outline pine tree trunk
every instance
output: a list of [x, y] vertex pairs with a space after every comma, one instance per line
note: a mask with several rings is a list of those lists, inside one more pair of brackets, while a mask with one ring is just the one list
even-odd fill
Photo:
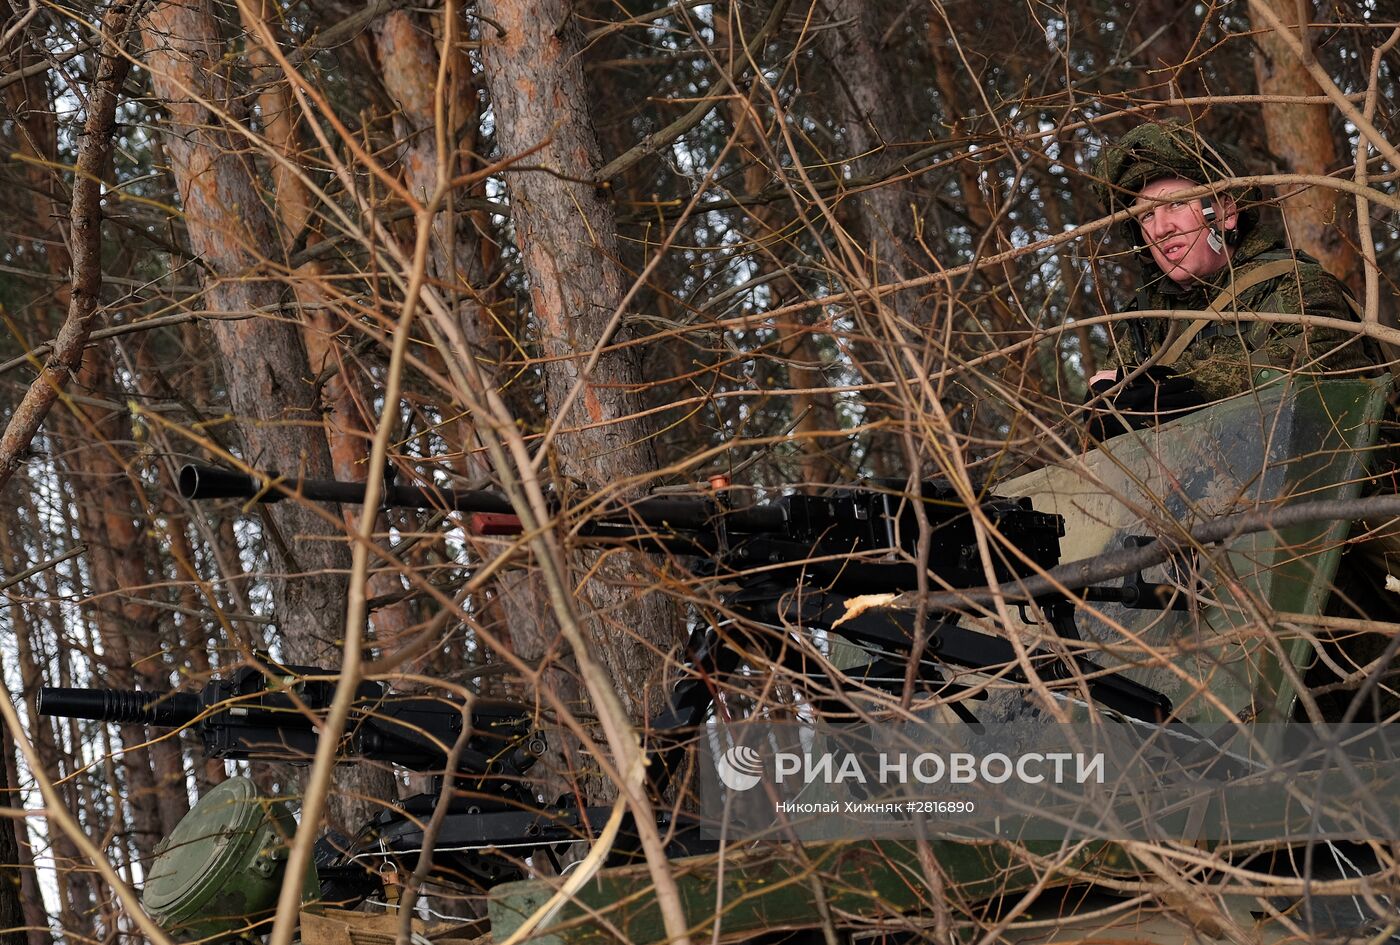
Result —
[[[629, 337], [625, 324], [608, 339], [603, 335], [625, 293], [617, 246], [614, 209], [602, 190], [589, 183], [601, 163], [568, 0], [485, 0], [479, 5], [483, 21], [500, 27], [483, 29], [483, 60], [502, 155], [519, 154], [543, 144], [528, 160], [548, 170], [507, 173], [511, 215], [526, 274], [541, 353], [547, 418], [562, 418], [562, 434], [551, 455], [560, 473], [595, 488], [621, 483], [624, 495], [638, 495], [656, 464], [648, 425], [636, 416], [643, 404], [635, 389], [642, 377], [634, 349], [607, 350], [587, 376], [582, 369], [595, 347]], [[662, 595], [628, 586], [646, 571], [643, 562], [623, 562], [615, 555], [582, 590], [593, 610], [589, 628], [595, 645], [630, 713], [640, 717], [648, 702], [660, 702], [661, 657], [680, 641], [681, 621]], [[582, 385], [581, 393], [564, 409], [574, 386]]]
[[[273, 281], [257, 278], [261, 253], [276, 245], [275, 230], [257, 191], [252, 169], [241, 154], [244, 145], [205, 102], [228, 108], [233, 93], [219, 64], [226, 50], [209, 0], [153, 5], [141, 27], [153, 89], [169, 114], [171, 133], [165, 137], [165, 151], [179, 189], [190, 247], [213, 273], [205, 287], [205, 300], [212, 311], [253, 316], [213, 321], [212, 328], [232, 408], [241, 423], [246, 458], [249, 464], [286, 475], [330, 479], [333, 471], [302, 337], [297, 327], [282, 320], [282, 293]], [[294, 661], [325, 666], [338, 665], [350, 560], [340, 531], [298, 501], [285, 501], [268, 508], [264, 521], [278, 566], [287, 576], [272, 580], [276, 616], [287, 656]], [[356, 787], [343, 786], [327, 809], [331, 822], [355, 829], [372, 808], [352, 795], [373, 796], [385, 786], [367, 765], [345, 773]]]
[[[879, 173], [897, 174], [898, 153], [888, 146], [903, 139], [906, 130], [898, 107], [902, 97], [894, 74], [884, 63], [880, 48], [878, 8], [871, 0], [855, 0], [831, 5], [832, 18], [850, 19], [840, 28], [825, 29], [819, 34], [840, 90], [832, 104], [840, 125], [846, 130], [855, 176], [861, 177]], [[919, 260], [923, 254], [907, 238], [916, 231], [916, 207], [911, 189], [905, 182], [892, 181], [863, 190], [856, 199], [861, 246], [873, 263], [870, 274], [876, 283], [888, 283], [912, 277], [922, 269]], [[911, 300], [891, 297], [891, 302], [897, 309]], [[906, 317], [915, 317], [913, 312], [899, 312]]]
[[[180, 192], [191, 248], [213, 273], [205, 290], [210, 310], [254, 317], [214, 320], [212, 328], [233, 410], [241, 422], [248, 462], [289, 476], [330, 477], [331, 465], [312, 391], [304, 346], [295, 327], [281, 321], [281, 294], [274, 282], [253, 278], [259, 267], [258, 253], [275, 244], [274, 233], [238, 144], [209, 108], [191, 97], [190, 91], [217, 104], [227, 104], [230, 90], [214, 67], [225, 50], [207, 0], [158, 5], [152, 8], [141, 30], [154, 90], [169, 112], [171, 131], [164, 146]], [[274, 582], [278, 620], [294, 659], [326, 659], [336, 652], [334, 642], [341, 634], [348, 555], [332, 527], [296, 502], [281, 502], [268, 515], [291, 554], [279, 563], [296, 577]]]
[[[61, 616], [52, 608], [47, 610], [17, 605], [10, 608], [10, 618], [14, 627], [23, 698], [26, 704], [31, 704], [39, 686], [47, 684], [63, 686], [74, 684], [63, 672], [63, 656], [72, 644]], [[92, 873], [79, 870], [79, 850], [67, 834], [46, 825], [59, 901], [59, 926], [70, 932], [82, 932], [88, 928], [86, 918], [97, 899]], [[68, 759], [59, 753], [54, 720], [42, 719], [31, 726], [30, 734], [39, 758], [71, 811], [80, 808], [79, 785], [63, 777], [71, 770]], [[0, 540], [0, 565], [9, 573], [17, 573], [29, 565], [30, 559], [9, 542], [10, 534], [4, 533]], [[46, 650], [46, 632], [54, 642], [60, 677], [46, 680], [40, 656]], [[39, 586], [38, 595], [53, 601], [58, 598], [51, 571], [46, 571], [34, 578]], [[17, 508], [10, 521], [32, 523], [36, 520], [29, 504], [22, 500], [25, 510]], [[61, 726], [76, 725], [72, 720], [56, 722]], [[20, 536], [35, 534], [31, 528], [20, 532]]]
[[[0, 830], [0, 945], [28, 945], [28, 936], [25, 929], [27, 923], [21, 893], [23, 878], [16, 824], [22, 829], [24, 822], [23, 818], [10, 819], [5, 817], [6, 822]], [[13, 792], [16, 788], [11, 775], [13, 748], [9, 726], [0, 726], [0, 751], [4, 752], [4, 762], [0, 764], [0, 802], [9, 807], [19, 807]]]
[[[50, 918], [46, 913], [35, 862], [28, 817], [11, 818], [17, 850], [16, 868], [18, 872], [20, 904], [26, 929], [24, 940], [27, 945], [48, 945], [54, 940], [50, 930]], [[18, 792], [21, 782], [20, 771], [15, 752], [6, 732], [5, 773], [12, 793], [9, 806], [22, 809], [22, 800]]]
[[[98, 440], [83, 450], [72, 479], [91, 506], [87, 539], [92, 547], [103, 546], [104, 554], [93, 558], [105, 566], [93, 569], [94, 591], [102, 596], [99, 610], [104, 642], [115, 648], [106, 663], [110, 673], [122, 662], [123, 688], [133, 683], [146, 691], [165, 692], [172, 685], [158, 633], [159, 611], [141, 600], [148, 592], [157, 553], [137, 519], [146, 517], [116, 444], [125, 437], [129, 422], [125, 414], [75, 406], [71, 409], [81, 413], [81, 429], [97, 434]], [[157, 836], [138, 848], [146, 855], [160, 837], [168, 834], [188, 810], [184, 761], [177, 739], [159, 738], [164, 732], [137, 725], [123, 727], [123, 740], [128, 747], [122, 758], [142, 767], [138, 778], [143, 784], [150, 770], [150, 794], [134, 794], [129, 799], [141, 825], [151, 818], [158, 825]], [[111, 385], [115, 370], [104, 348], [93, 348], [86, 356], [82, 376], [90, 389]]]
[[[335, 479], [361, 482], [367, 474], [364, 463], [368, 453], [369, 427], [362, 405], [374, 402], [373, 394], [358, 386], [352, 365], [345, 363], [335, 337], [344, 331], [347, 322], [329, 278], [332, 270], [324, 263], [315, 259], [296, 268], [290, 284], [301, 311], [301, 328], [312, 376], [327, 375], [320, 396], [325, 405], [325, 431]], [[260, 0], [239, 8], [255, 39], [248, 55], [262, 76], [258, 101], [265, 136], [275, 152], [287, 162], [272, 161], [273, 203], [277, 211], [282, 245], [289, 248], [305, 230], [308, 249], [321, 241], [313, 194], [295, 170], [305, 171], [304, 148], [298, 128], [299, 105], [291, 96], [280, 68], [262, 43], [265, 38], [280, 41], [280, 30], [271, 14], [270, 0]], [[411, 613], [403, 604], [379, 609], [371, 617], [375, 641], [391, 645], [411, 624]], [[403, 589], [399, 575], [380, 571], [370, 576], [368, 592], [371, 598]], [[346, 509], [347, 527], [352, 528], [359, 509]]]
[[[1326, 187], [1305, 187], [1283, 198], [1281, 204], [1291, 245], [1315, 256], [1328, 270], [1356, 289], [1360, 289], [1362, 268], [1356, 249], [1354, 226], [1351, 219], [1352, 198]], [[1265, 102], [1261, 108], [1269, 148], [1281, 163], [1280, 172], [1325, 175], [1336, 169], [1340, 163], [1329, 116], [1332, 110], [1327, 104], [1312, 104]], [[1253, 58], [1259, 92], [1264, 95], [1321, 96], [1324, 91], [1282, 39], [1265, 24], [1254, 38], [1260, 53]], [[1296, 29], [1300, 6], [1310, 15], [1313, 5], [1287, 0], [1265, 0], [1283, 23]], [[1303, 35], [1305, 48], [1313, 47], [1311, 36]]]
[[[29, 844], [27, 821], [21, 817], [13, 820], [18, 844], [22, 899], [27, 925], [31, 927], [28, 945], [44, 945], [51, 940], [49, 925], [35, 875], [32, 850]], [[38, 687], [44, 683], [35, 655], [36, 621], [32, 620], [27, 605], [17, 603], [9, 608], [8, 616], [13, 630], [21, 687], [16, 699], [26, 706], [33, 705]], [[17, 528], [21, 521], [17, 509], [6, 509], [4, 519], [10, 527], [0, 529], [0, 570], [7, 574], [20, 573], [27, 565], [29, 557], [16, 554], [10, 528]], [[38, 756], [47, 768], [57, 768], [59, 760], [52, 729], [46, 720], [36, 720], [28, 732]], [[62, 927], [76, 928], [76, 913], [72, 906], [76, 890], [70, 888], [69, 875], [58, 871], [55, 875]], [[54, 831], [55, 856], [77, 855], [71, 841], [60, 831]], [[18, 787], [19, 780], [12, 751], [5, 759], [11, 769], [9, 774], [11, 787]], [[18, 796], [6, 803], [13, 807], [21, 807]]]

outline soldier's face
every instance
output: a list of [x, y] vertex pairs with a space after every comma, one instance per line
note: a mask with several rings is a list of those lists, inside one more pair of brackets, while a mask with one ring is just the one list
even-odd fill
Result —
[[1208, 221], [1204, 203], [1201, 198], [1174, 200], [1174, 195], [1199, 187], [1196, 183], [1176, 178], [1165, 178], [1153, 182], [1144, 187], [1132, 209], [1153, 259], [1169, 278], [1182, 285], [1212, 276], [1227, 265], [1231, 249], [1220, 237], [1223, 232], [1234, 229], [1238, 222], [1238, 214], [1228, 197], [1218, 198], [1216, 202], [1220, 216], [1213, 225]]

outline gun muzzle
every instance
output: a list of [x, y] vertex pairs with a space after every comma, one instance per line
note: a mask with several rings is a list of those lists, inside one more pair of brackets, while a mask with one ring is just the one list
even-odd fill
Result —
[[118, 723], [139, 723], [165, 727], [179, 727], [187, 724], [201, 714], [200, 696], [190, 693], [170, 693], [164, 694], [125, 690], [40, 687], [35, 706], [38, 715], [72, 718], [79, 718]]
[[[259, 493], [261, 488], [255, 477], [219, 468], [187, 464], [179, 470], [178, 490], [185, 499], [199, 500], [225, 498], [250, 498]], [[276, 490], [268, 490], [263, 501], [271, 502], [279, 500], [284, 496]]]

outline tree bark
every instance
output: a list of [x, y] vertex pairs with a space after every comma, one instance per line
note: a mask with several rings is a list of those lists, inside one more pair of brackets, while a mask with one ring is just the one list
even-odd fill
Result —
[[[47, 616], [41, 620], [41, 608], [16, 604], [10, 608], [10, 618], [14, 626], [23, 698], [26, 704], [31, 704], [39, 686], [48, 683], [64, 686], [74, 684], [65, 674], [63, 656], [71, 642], [62, 636], [67, 629], [55, 607], [47, 608]], [[59, 899], [59, 926], [69, 932], [80, 932], [87, 927], [86, 919], [98, 897], [93, 873], [79, 870], [80, 856], [76, 844], [65, 832], [49, 828], [47, 834]], [[73, 726], [75, 721], [40, 720], [30, 728], [30, 734], [39, 756], [71, 810], [77, 811], [81, 806], [78, 784], [64, 778], [68, 766], [66, 757], [59, 752], [54, 725]], [[8, 573], [19, 573], [30, 561], [10, 541], [10, 533], [0, 529], [0, 563]], [[40, 655], [45, 649], [43, 641], [44, 626], [52, 635], [58, 657], [59, 678], [46, 681]], [[47, 571], [34, 577], [39, 586], [38, 595], [52, 601], [58, 599], [51, 572]], [[25, 500], [16, 503], [11, 522], [34, 522], [32, 507]], [[20, 505], [25, 507], [21, 516]]]
[[[241, 154], [244, 147], [211, 106], [227, 111], [234, 92], [220, 68], [225, 49], [209, 0], [154, 4], [142, 25], [143, 44], [154, 91], [168, 111], [171, 129], [164, 146], [179, 190], [191, 248], [213, 274], [204, 288], [209, 309], [253, 317], [214, 321], [212, 329], [233, 411], [240, 421], [248, 463], [289, 476], [328, 478], [334, 473], [299, 327], [281, 319], [281, 292], [273, 281], [257, 278], [265, 250], [277, 245], [275, 228], [259, 197], [252, 169]], [[274, 559], [286, 576], [272, 580], [273, 598], [286, 656], [297, 662], [333, 666], [338, 664], [347, 592], [349, 557], [341, 531], [298, 501], [284, 501], [268, 508], [264, 521]], [[370, 810], [347, 790], [338, 792], [327, 812], [336, 825], [356, 827]]]
[[[508, 172], [511, 215], [526, 274], [541, 353], [547, 417], [561, 419], [564, 431], [551, 457], [561, 474], [595, 487], [628, 482], [627, 494], [637, 495], [646, 476], [655, 469], [655, 453], [647, 423], [636, 417], [643, 404], [636, 391], [642, 376], [634, 349], [607, 349], [589, 375], [583, 369], [594, 347], [627, 338], [626, 324], [609, 338], [604, 333], [625, 292], [617, 245], [614, 207], [590, 182], [601, 164], [570, 6], [567, 0], [482, 0], [482, 19], [501, 28], [484, 30], [482, 56], [502, 154], [519, 154], [542, 144], [530, 159], [545, 170]], [[584, 590], [593, 609], [588, 629], [628, 711], [635, 717], [660, 699], [659, 674], [663, 656], [681, 639], [682, 623], [662, 595], [628, 586], [645, 567], [633, 559], [629, 566], [614, 555]], [[568, 402], [575, 385], [583, 385], [579, 396]]]
[[[84, 451], [73, 450], [74, 460], [65, 471], [73, 491], [79, 532], [88, 545], [88, 578], [94, 602], [89, 605], [89, 619], [98, 632], [102, 670], [98, 685], [119, 689], [136, 689], [134, 641], [127, 618], [140, 619], [144, 608], [132, 607], [123, 598], [147, 582], [143, 573], [132, 582], [127, 560], [131, 556], [141, 557], [130, 522], [123, 526], [110, 479], [112, 472], [91, 450], [104, 450], [101, 444]], [[166, 830], [160, 814], [161, 800], [150, 753], [144, 746], [148, 739], [144, 725], [127, 723], [117, 727], [120, 740], [119, 755], [114, 759], [125, 775], [126, 788], [114, 793], [116, 819], [130, 818], [130, 840], [139, 856], [150, 852]], [[76, 418], [63, 418], [68, 443], [82, 443], [88, 428]], [[95, 353], [87, 358], [82, 377], [89, 386], [106, 359]]]
[[[1291, 244], [1315, 256], [1324, 267], [1357, 290], [1361, 287], [1362, 266], [1356, 248], [1350, 211], [1353, 199], [1326, 187], [1307, 187], [1282, 199], [1281, 206]], [[1283, 172], [1324, 175], [1339, 167], [1340, 162], [1330, 119], [1331, 108], [1325, 104], [1265, 103], [1260, 107], [1269, 148], [1279, 160]], [[1263, 25], [1255, 38], [1259, 53], [1253, 58], [1258, 89], [1262, 95], [1323, 96], [1322, 88], [1277, 33]], [[1310, 14], [1314, 5], [1287, 0], [1266, 0], [1282, 22], [1292, 28], [1298, 28], [1300, 5]], [[1314, 46], [1305, 29], [1302, 39], [1305, 49]]]
[[[10, 818], [15, 839], [17, 855], [15, 862], [19, 887], [18, 891], [25, 929], [22, 941], [29, 945], [47, 945], [54, 940], [50, 930], [50, 918], [46, 913], [35, 864], [28, 816]], [[12, 798], [7, 803], [14, 808], [23, 810], [19, 787], [21, 783], [20, 769], [8, 732], [6, 732], [4, 761]]]
[[[347, 321], [328, 277], [332, 271], [326, 263], [313, 259], [294, 270], [290, 284], [303, 313], [301, 327], [311, 373], [325, 377], [320, 396], [325, 405], [325, 432], [336, 479], [361, 482], [367, 474], [365, 463], [370, 424], [365, 407], [375, 399], [356, 382], [357, 377], [336, 341]], [[321, 242], [313, 193], [294, 170], [305, 169], [304, 147], [296, 118], [298, 108], [274, 59], [263, 46], [265, 36], [280, 42], [280, 32], [270, 9], [272, 0], [252, 0], [239, 8], [254, 37], [249, 56], [261, 75], [258, 105], [267, 142], [286, 162], [271, 160], [273, 194], [284, 251], [306, 230], [305, 246], [309, 247]], [[371, 618], [375, 641], [389, 644], [406, 631], [412, 621], [407, 606], [402, 604], [379, 609]], [[370, 577], [369, 595], [373, 597], [404, 589], [398, 574], [379, 572]], [[347, 528], [352, 527], [357, 510], [347, 510]]]
[[[27, 924], [21, 893], [23, 877], [16, 826], [23, 828], [24, 818], [5, 818], [6, 822], [0, 830], [0, 945], [28, 945]], [[4, 752], [4, 763], [0, 763], [0, 803], [7, 807], [19, 807], [14, 791], [18, 788], [11, 776], [13, 749], [11, 734], [6, 726], [0, 726], [0, 751]]]
[[[847, 133], [854, 175], [864, 176], [879, 172], [897, 173], [889, 143], [903, 139], [904, 123], [898, 107], [901, 97], [894, 71], [885, 66], [879, 48], [880, 29], [876, 5], [869, 0], [833, 4], [831, 17], [851, 20], [841, 28], [824, 29], [820, 34], [839, 91], [833, 104], [833, 117]], [[910, 278], [923, 268], [906, 236], [915, 232], [916, 203], [911, 189], [905, 181], [890, 181], [862, 191], [857, 202], [861, 246], [873, 263], [870, 275], [876, 284]]]
[[[42, 897], [38, 888], [26, 818], [14, 818], [23, 907], [29, 932], [29, 945], [44, 945], [52, 939]], [[42, 677], [35, 655], [36, 622], [31, 619], [26, 605], [17, 603], [8, 610], [14, 635], [21, 687], [18, 697], [23, 704], [31, 706]], [[55, 876], [62, 928], [77, 928], [73, 897], [77, 894], [77, 888], [71, 888], [68, 874], [57, 871]], [[39, 756], [46, 764], [55, 765], [59, 761], [52, 730], [47, 723], [31, 725], [30, 735]], [[0, 529], [0, 568], [7, 574], [19, 573], [26, 565], [28, 557], [16, 554], [9, 529]], [[56, 860], [77, 853], [71, 840], [58, 831], [52, 839]], [[18, 788], [19, 780], [13, 751], [5, 756], [12, 791]], [[6, 519], [13, 527], [19, 524], [17, 509], [6, 509]], [[17, 808], [21, 805], [17, 794], [5, 804]]]
[[[213, 311], [253, 317], [218, 320], [211, 325], [234, 413], [240, 418], [248, 463], [289, 476], [330, 477], [332, 469], [314, 402], [304, 345], [295, 327], [279, 319], [281, 296], [275, 283], [255, 277], [262, 263], [260, 253], [275, 243], [275, 234], [239, 145], [207, 104], [226, 105], [231, 91], [216, 68], [224, 49], [208, 0], [152, 6], [143, 26], [143, 39], [154, 90], [169, 112], [171, 129], [164, 146], [180, 192], [192, 250], [213, 273], [204, 292]], [[349, 558], [336, 530], [298, 502], [281, 502], [268, 515], [285, 547], [278, 556], [290, 579], [274, 582], [278, 619], [292, 658], [323, 660], [337, 653]]]

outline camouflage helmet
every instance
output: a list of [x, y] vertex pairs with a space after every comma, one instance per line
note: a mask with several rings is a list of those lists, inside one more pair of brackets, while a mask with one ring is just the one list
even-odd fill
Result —
[[[1127, 208], [1146, 185], [1164, 178], [1177, 178], [1202, 184], [1244, 175], [1245, 161], [1234, 148], [1207, 141], [1190, 126], [1176, 119], [1141, 124], [1105, 149], [1095, 169], [1094, 189], [1106, 212], [1113, 213]], [[1239, 215], [1238, 234], [1242, 236], [1254, 228], [1259, 218], [1260, 191], [1253, 186], [1231, 190]], [[1136, 228], [1131, 228], [1136, 241]]]

